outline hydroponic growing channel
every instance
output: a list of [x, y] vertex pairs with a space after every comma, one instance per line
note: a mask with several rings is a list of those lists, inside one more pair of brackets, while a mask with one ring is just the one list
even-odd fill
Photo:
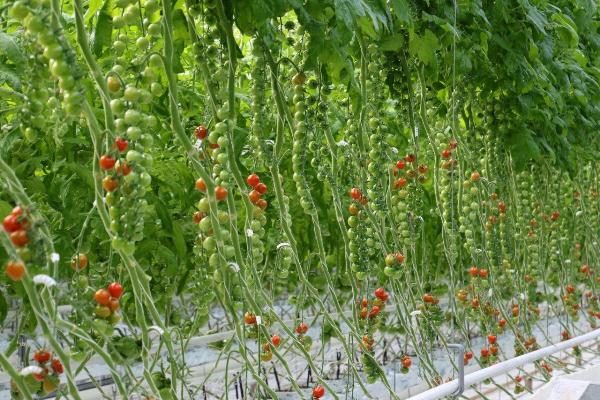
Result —
[[[593, 0], [526, 1], [306, 0], [6, 0], [0, 4], [0, 192], [2, 284], [0, 291], [0, 395], [7, 398], [280, 399], [401, 399], [456, 378], [460, 358], [471, 372], [595, 330], [599, 319], [600, 205], [600, 24], [598, 6]], [[597, 344], [586, 342], [466, 389], [468, 398], [521, 397], [552, 377], [598, 363]], [[457, 356], [454, 343], [465, 347]]]

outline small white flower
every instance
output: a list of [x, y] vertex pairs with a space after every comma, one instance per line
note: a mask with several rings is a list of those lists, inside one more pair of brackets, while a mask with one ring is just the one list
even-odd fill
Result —
[[254, 233], [252, 229], [247, 229], [246, 232], [247, 237], [251, 238], [252, 236], [253, 238]]
[[53, 252], [50, 257], [51, 261], [55, 263], [56, 263], [60, 261], [60, 255], [58, 253], [54, 252]]
[[204, 142], [200, 139], [197, 139], [195, 143], [194, 142], [194, 147], [198, 150], [200, 150], [202, 147], [202, 143]]
[[488, 292], [488, 297], [491, 297], [493, 294], [493, 290], [491, 287]]
[[337, 146], [344, 147], [348, 145], [348, 142], [347, 142], [343, 140], [339, 140], [341, 141], [337, 142]]
[[20, 371], [20, 375], [22, 376], [26, 376], [34, 374], [41, 374], [43, 373], [43, 369], [41, 367], [32, 365], [24, 368]]
[[393, 154], [398, 154], [399, 150], [395, 147], [392, 147], [391, 150]]
[[576, 212], [576, 216], [578, 217], [582, 215], [583, 215], [583, 211], [580, 210]]
[[257, 315], [256, 318], [256, 323], [257, 325], [261, 325], [262, 320], [260, 316]]
[[57, 284], [55, 280], [49, 276], [44, 274], [39, 274], [33, 277], [33, 282], [36, 284], [41, 284], [47, 287], [51, 287], [56, 285]]

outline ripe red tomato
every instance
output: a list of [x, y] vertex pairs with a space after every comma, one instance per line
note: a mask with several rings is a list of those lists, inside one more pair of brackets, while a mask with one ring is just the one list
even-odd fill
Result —
[[568, 284], [566, 287], [566, 292], [570, 294], [575, 292], [575, 288], [572, 284]]
[[480, 354], [481, 352], [481, 357], [485, 357], [484, 358], [489, 356], [490, 354], [489, 349], [487, 348], [482, 348]]
[[304, 334], [307, 332], [309, 328], [307, 324], [303, 322], [302, 322], [295, 328], [296, 333], [300, 334]]
[[384, 288], [382, 287], [378, 287], [374, 292], [375, 297], [382, 299], [385, 295], [386, 293]]
[[560, 217], [560, 213], [558, 211], [554, 211], [551, 215], [552, 222], [553, 221], [555, 221]]
[[26, 269], [23, 263], [16, 261], [9, 261], [6, 266], [5, 268], [5, 272], [10, 279], [14, 281], [19, 281], [24, 277]]
[[350, 195], [352, 199], [356, 200], [360, 200], [362, 196], [361, 190], [355, 187], [350, 190]]
[[402, 366], [405, 368], [410, 368], [412, 364], [412, 361], [410, 357], [408, 356], [404, 356], [402, 359]]
[[246, 312], [244, 316], [244, 322], [248, 325], [255, 325], [257, 321], [256, 318], [256, 317], [253, 313], [247, 312]]
[[200, 125], [195, 128], [194, 133], [196, 138], [199, 139], [203, 140], [207, 137], [208, 133], [208, 132], [207, 128], [203, 125]]
[[260, 183], [256, 185], [255, 190], [257, 190], [261, 195], [266, 193], [268, 189], [267, 185], [261, 182]]
[[260, 183], [260, 179], [258, 175], [256, 174], [252, 174], [248, 176], [246, 180], [247, 184], [251, 187], [254, 188]]
[[119, 299], [123, 293], [124, 290], [122, 285], [118, 282], [113, 282], [108, 285], [107, 289], [111, 296], [117, 299]]
[[369, 313], [369, 318], [373, 318], [377, 316], [380, 312], [380, 308], [381, 307], [374, 305]]
[[456, 149], [458, 144], [456, 140], [455, 139], [451, 139], [449, 142], [449, 145], [450, 149]]
[[477, 298], [473, 298], [471, 301], [471, 306], [474, 308], [478, 308], [480, 304], [479, 299]]
[[228, 192], [226, 188], [222, 186], [217, 186], [215, 189], [215, 196], [217, 201], [221, 201], [226, 199], [228, 194]]
[[206, 191], [206, 184], [203, 178], [198, 178], [195, 184], [196, 189], [202, 192]]
[[482, 278], [486, 279], [488, 276], [488, 270], [486, 269], [480, 269], [479, 272], [479, 276]]
[[501, 328], [505, 327], [505, 326], [507, 322], [505, 319], [500, 319], [498, 323], [499, 327]]
[[432, 303], [434, 302], [434, 298], [432, 294], [427, 293], [422, 296], [422, 300], [426, 303]]
[[410, 154], [406, 155], [405, 158], [404, 158], [406, 162], [411, 163], [415, 162], [416, 158], [417, 157], [413, 154]]
[[473, 357], [473, 353], [471, 351], [467, 351], [465, 354], [465, 357], [468, 359], [472, 359]]
[[110, 310], [112, 312], [113, 312], [119, 309], [120, 305], [119, 301], [117, 298], [111, 297], [107, 306]]
[[418, 169], [419, 173], [423, 175], [427, 173], [428, 171], [428, 167], [429, 166], [422, 164], [418, 166]]
[[324, 386], [318, 385], [313, 388], [312, 395], [314, 399], [318, 399], [324, 396], [325, 392]]
[[105, 306], [109, 304], [110, 300], [110, 293], [105, 289], [98, 289], [95, 293], [94, 298], [96, 302], [100, 305]]
[[396, 253], [395, 254], [395, 258], [397, 263], [402, 264], [404, 262], [405, 258], [405, 257], [402, 253], [398, 252]]
[[11, 214], [9, 214], [4, 218], [3, 222], [3, 226], [6, 232], [11, 233], [16, 231], [22, 229], [22, 225], [19, 221], [19, 217], [15, 215]]
[[10, 236], [11, 242], [17, 247], [23, 247], [29, 243], [29, 238], [26, 231], [23, 229], [21, 229], [11, 233]]
[[42, 373], [36, 373], [32, 374], [33, 378], [37, 381], [39, 382], [43, 382], [48, 372], [47, 369], [44, 368]]
[[99, 164], [101, 169], [104, 170], [109, 170], [113, 168], [116, 162], [114, 158], [109, 155], [104, 155], [100, 157]]
[[256, 204], [260, 198], [261, 196], [261, 194], [256, 190], [252, 190], [249, 194], [249, 200], [254, 204]]
[[279, 346], [281, 342], [281, 337], [275, 334], [271, 336], [271, 343], [276, 347], [278, 347]]
[[441, 156], [443, 159], [447, 159], [451, 157], [451, 153], [452, 154], [450, 149], [444, 149], [441, 154]]
[[398, 162], [397, 160], [396, 167], [400, 170], [404, 169], [406, 165], [404, 160], [399, 160]]
[[506, 212], [506, 204], [502, 201], [498, 203], [498, 212], [502, 214]]
[[477, 267], [475, 266], [471, 266], [469, 269], [469, 274], [473, 277], [477, 277], [479, 273], [479, 271]]
[[363, 319], [367, 318], [368, 314], [368, 308], [365, 306], [361, 308], [360, 315], [361, 319]]
[[42, 349], [35, 351], [32, 359], [41, 364], [45, 363], [50, 360], [51, 356], [51, 353], [45, 349]]
[[497, 341], [497, 336], [492, 334], [489, 334], [487, 337], [488, 343], [491, 344], [495, 344]]
[[51, 366], [55, 374], [61, 374], [64, 372], [64, 368], [60, 360], [55, 358], [51, 360]]
[[115, 145], [119, 152], [125, 152], [128, 147], [128, 142], [126, 139], [119, 137], [118, 136], [115, 140]]

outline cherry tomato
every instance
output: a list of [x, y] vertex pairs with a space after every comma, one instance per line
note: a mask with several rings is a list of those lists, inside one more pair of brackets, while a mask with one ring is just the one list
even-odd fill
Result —
[[22, 229], [22, 225], [19, 221], [19, 217], [15, 215], [11, 214], [5, 217], [3, 221], [3, 226], [6, 232], [11, 233], [16, 231]]
[[256, 190], [252, 190], [249, 194], [249, 200], [254, 204], [256, 204], [260, 198], [261, 196], [261, 194]]
[[505, 326], [507, 322], [505, 319], [500, 319], [498, 323], [499, 327], [501, 328], [505, 327]]
[[205, 192], [206, 190], [206, 184], [203, 178], [198, 178], [195, 184], [196, 189], [202, 192]]
[[123, 138], [119, 137], [118, 136], [115, 140], [115, 145], [119, 152], [125, 152], [127, 149], [129, 144], [127, 140]]
[[6, 266], [5, 268], [5, 272], [10, 279], [14, 281], [19, 281], [24, 277], [26, 269], [24, 264], [20, 262], [16, 261], [9, 261]]
[[426, 303], [432, 303], [434, 302], [434, 298], [432, 294], [427, 293], [422, 296], [422, 300]]
[[79, 254], [75, 254], [71, 259], [70, 265], [72, 269], [78, 272], [86, 268], [88, 264], [88, 258], [86, 254], [80, 253]]
[[42, 349], [35, 351], [32, 359], [41, 364], [45, 363], [51, 359], [51, 353], [45, 349]]
[[11, 233], [10, 236], [11, 242], [17, 247], [23, 247], [29, 243], [29, 238], [26, 231], [24, 229], [20, 229]]
[[444, 149], [441, 154], [441, 156], [443, 159], [447, 159], [451, 157], [451, 153], [452, 154], [450, 149]]
[[271, 343], [276, 347], [278, 347], [279, 346], [281, 342], [281, 337], [275, 334], [271, 336]]
[[257, 321], [255, 315], [249, 312], [246, 312], [244, 316], [244, 320], [247, 325], [255, 325]]
[[491, 344], [495, 344], [497, 341], [497, 336], [492, 334], [489, 334], [487, 337], [488, 343]]
[[374, 293], [375, 297], [382, 299], [384, 297], [386, 293], [384, 288], [382, 287], [380, 287], [376, 289]]
[[314, 399], [319, 399], [324, 396], [325, 392], [324, 386], [318, 385], [313, 388], [312, 395]]
[[105, 289], [98, 289], [95, 293], [94, 298], [97, 304], [105, 306], [108, 305], [110, 300], [110, 292]]
[[472, 172], [472, 173], [470, 178], [472, 182], [476, 182], [480, 180], [481, 177], [479, 172], [477, 171]]
[[575, 287], [571, 284], [570, 284], [566, 286], [566, 292], [570, 294], [575, 292]]
[[412, 364], [412, 361], [410, 357], [406, 356], [407, 357], [403, 357], [401, 363], [402, 361], [402, 366], [405, 368], [410, 368]]
[[118, 185], [118, 181], [110, 176], [105, 176], [102, 181], [102, 185], [103, 189], [107, 192], [112, 192], [117, 189]]
[[128, 163], [125, 161], [121, 161], [116, 164], [115, 170], [118, 175], [126, 176], [130, 174], [132, 170]]
[[111, 311], [109, 307], [107, 306], [103, 306], [99, 305], [95, 307], [94, 312], [95, 315], [100, 318], [107, 318], [111, 315]]
[[268, 204], [268, 202], [264, 199], [259, 199], [256, 204], [259, 208], [263, 209], [263, 210], [267, 208]]
[[11, 215], [16, 216], [21, 216], [23, 211], [22, 207], [18, 206], [17, 206], [13, 208], [11, 212]]
[[371, 309], [369, 313], [369, 318], [373, 318], [377, 316], [380, 312], [380, 307], [375, 305], [371, 308]]
[[556, 221], [560, 216], [560, 213], [558, 211], [554, 211], [551, 216], [552, 221]]
[[108, 285], [107, 289], [111, 296], [117, 299], [119, 299], [123, 293], [124, 290], [122, 285], [118, 282], [113, 282]]
[[360, 200], [362, 196], [360, 189], [356, 188], [352, 188], [350, 191], [350, 195], [352, 199], [356, 200]]
[[111, 297], [107, 306], [110, 310], [112, 313], [120, 308], [120, 304], [118, 299], [113, 297]]
[[488, 270], [486, 269], [480, 269], [479, 272], [479, 276], [482, 278], [486, 279], [488, 276]]
[[405, 168], [406, 164], [404, 160], [399, 160], [398, 162], [397, 160], [396, 166], [399, 170], [403, 170]]
[[405, 257], [402, 253], [398, 252], [396, 253], [395, 254], [395, 258], [397, 263], [402, 264], [404, 262], [405, 258]]
[[480, 352], [482, 358], [483, 357], [485, 358], [488, 357], [490, 353], [488, 348], [482, 348]]
[[193, 214], [193, 218], [192, 218], [194, 223], [198, 224], [201, 222], [205, 215], [200, 211], [198, 211]]
[[55, 358], [51, 360], [51, 366], [53, 370], [56, 374], [61, 374], [64, 372], [64, 368], [60, 360]]
[[215, 189], [215, 196], [217, 201], [221, 201], [226, 199], [228, 194], [228, 192], [226, 188], [222, 186], [217, 186]]
[[264, 183], [260, 182], [260, 183], [256, 185], [255, 190], [258, 191], [261, 195], [266, 193], [268, 189], [266, 185]]
[[258, 175], [254, 174], [252, 174], [248, 176], [246, 180], [247, 183], [250, 187], [254, 188], [260, 183], [260, 179]]
[[469, 269], [469, 274], [473, 277], [477, 277], [479, 273], [479, 271], [477, 267], [475, 266], [471, 266]]
[[99, 164], [101, 169], [104, 170], [109, 170], [113, 168], [116, 162], [114, 158], [109, 155], [104, 155], [100, 157]]
[[200, 125], [196, 127], [194, 131], [195, 137], [198, 139], [203, 140], [208, 136], [208, 132], [207, 128], [203, 125]]
[[302, 322], [295, 328], [296, 333], [300, 334], [304, 334], [307, 332], [309, 328], [307, 324], [303, 322]]
[[400, 178], [396, 180], [394, 186], [398, 189], [405, 187], [408, 183], [408, 182], [406, 178]]

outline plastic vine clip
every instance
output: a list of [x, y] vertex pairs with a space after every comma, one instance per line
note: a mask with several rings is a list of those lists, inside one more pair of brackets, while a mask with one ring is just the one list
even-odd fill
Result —
[[465, 381], [464, 366], [464, 346], [461, 344], [448, 344], [448, 348], [454, 349], [457, 357], [458, 371], [458, 386], [456, 390], [450, 396], [457, 397], [464, 392]]

